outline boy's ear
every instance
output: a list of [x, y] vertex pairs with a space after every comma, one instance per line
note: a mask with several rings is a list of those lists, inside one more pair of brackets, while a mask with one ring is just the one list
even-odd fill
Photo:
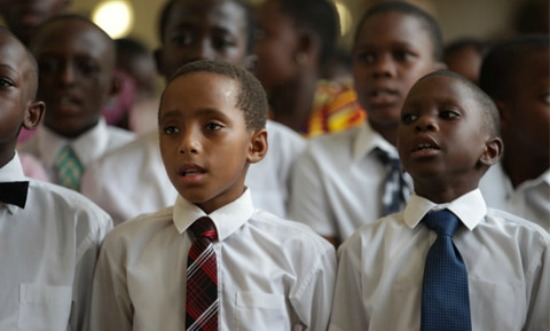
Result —
[[261, 128], [263, 129], [253, 131], [251, 135], [247, 158], [248, 162], [252, 164], [261, 161], [265, 156], [268, 150], [268, 134], [266, 128]]
[[109, 96], [112, 97], [117, 95], [122, 89], [123, 82], [123, 78], [120, 73], [116, 72], [115, 72], [111, 81], [111, 87], [109, 92]]
[[506, 132], [508, 128], [510, 123], [509, 114], [509, 110], [506, 103], [504, 101], [496, 99], [493, 99], [497, 108], [499, 112], [500, 118], [500, 122], [501, 132]]
[[23, 127], [28, 130], [33, 130], [38, 126], [44, 115], [46, 106], [44, 102], [40, 101], [30, 101], [25, 112], [23, 120]]
[[445, 63], [441, 62], [440, 63], [439, 61], [435, 63], [434, 67], [434, 71], [443, 70], [447, 69], [447, 65]]
[[257, 60], [257, 56], [254, 54], [249, 54], [251, 55], [247, 55], [244, 60], [244, 67], [248, 70], [252, 72], [254, 72], [256, 66]]
[[295, 60], [297, 64], [303, 67], [312, 66], [317, 66], [318, 58], [321, 51], [321, 43], [317, 35], [305, 29], [299, 29], [298, 45], [295, 56]]
[[157, 71], [160, 75], [164, 75], [164, 72], [162, 67], [161, 54], [161, 50], [160, 48], [156, 48], [152, 53], [153, 57], [156, 67]]
[[495, 164], [500, 158], [503, 152], [504, 146], [502, 139], [498, 137], [494, 137], [489, 139], [489, 140], [485, 142], [485, 149], [480, 157], [479, 162], [483, 165], [489, 167]]

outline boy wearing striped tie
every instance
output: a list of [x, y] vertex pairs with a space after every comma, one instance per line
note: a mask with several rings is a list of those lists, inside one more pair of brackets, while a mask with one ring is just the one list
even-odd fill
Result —
[[203, 59], [182, 66], [170, 80], [162, 96], [159, 111], [159, 136], [161, 152], [167, 174], [179, 194], [174, 206], [121, 224], [113, 231], [104, 244], [94, 281], [92, 330], [294, 330], [301, 327], [310, 330], [326, 330], [330, 313], [336, 264], [333, 247], [307, 227], [255, 209], [252, 203], [250, 190], [243, 184], [249, 165], [262, 161], [267, 151], [267, 133], [265, 127], [268, 109], [266, 95], [257, 79], [243, 67]]

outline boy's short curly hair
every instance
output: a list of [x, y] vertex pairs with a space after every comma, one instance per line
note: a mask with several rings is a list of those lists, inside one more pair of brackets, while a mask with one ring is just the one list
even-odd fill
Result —
[[417, 83], [430, 77], [441, 76], [450, 77], [457, 80], [468, 88], [472, 98], [479, 105], [482, 112], [483, 124], [486, 130], [494, 136], [500, 136], [500, 116], [496, 105], [489, 95], [484, 92], [478, 85], [461, 75], [452, 71], [444, 69], [445, 70], [439, 70], [428, 74], [419, 79]]
[[514, 78], [519, 71], [523, 70], [525, 62], [528, 56], [534, 52], [545, 51], [550, 51], [550, 37], [547, 35], [524, 35], [503, 41], [497, 43], [490, 48], [483, 60], [481, 65], [479, 83], [481, 88], [494, 99], [499, 99], [507, 95], [511, 92], [511, 85], [515, 80]]
[[425, 27], [431, 41], [433, 49], [433, 56], [436, 61], [441, 62], [443, 61], [443, 54], [444, 44], [441, 30], [439, 24], [435, 18], [427, 12], [416, 6], [405, 2], [397, 1], [391, 1], [387, 2], [382, 2], [374, 5], [365, 12], [359, 21], [354, 38], [354, 44], [356, 44], [360, 32], [366, 20], [373, 16], [382, 13], [395, 12], [416, 17]]
[[204, 72], [217, 74], [226, 77], [230, 78], [238, 82], [240, 90], [236, 106], [243, 110], [246, 124], [248, 129], [253, 130], [258, 130], [265, 127], [268, 113], [268, 106], [266, 94], [261, 84], [252, 73], [245, 69], [232, 64], [219, 61], [207, 60], [201, 60], [186, 64], [180, 67], [168, 81], [167, 86], [173, 81], [179, 77], [193, 73]]

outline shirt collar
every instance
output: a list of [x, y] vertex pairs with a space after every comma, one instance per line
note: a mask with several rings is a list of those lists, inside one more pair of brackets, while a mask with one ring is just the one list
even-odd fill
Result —
[[208, 215], [197, 206], [189, 202], [178, 195], [173, 211], [173, 222], [180, 233], [186, 231], [189, 226], [199, 218], [205, 216], [210, 217], [215, 225], [218, 235], [219, 240], [222, 241], [228, 237], [250, 219], [254, 211], [250, 190], [246, 188], [246, 191], [236, 200], [216, 210]]
[[[0, 168], [0, 182], [4, 182], [23, 181], [28, 180], [24, 174], [23, 170], [17, 151], [13, 158], [7, 164]], [[4, 204], [0, 202], [0, 206], [1, 205], [5, 206], [10, 214], [14, 214], [20, 208], [16, 205]]]
[[38, 133], [38, 146], [45, 165], [49, 168], [54, 166], [58, 155], [61, 149], [67, 145], [71, 146], [82, 164], [86, 166], [92, 161], [98, 158], [105, 150], [108, 143], [108, 128], [104, 118], [100, 118], [98, 124], [89, 130], [74, 139], [70, 139], [59, 135], [43, 125]]
[[359, 133], [356, 137], [353, 146], [353, 161], [358, 162], [375, 149], [379, 148], [388, 153], [388, 155], [398, 158], [397, 149], [386, 140], [377, 132], [373, 130], [367, 120], [363, 125], [359, 127]]
[[485, 202], [479, 189], [474, 190], [469, 192], [449, 203], [441, 204], [437, 204], [423, 197], [414, 194], [411, 196], [403, 213], [405, 223], [411, 228], [415, 228], [418, 224], [427, 213], [432, 210], [440, 210], [446, 208], [453, 212], [468, 229], [472, 230], [483, 220], [487, 213], [487, 207]]

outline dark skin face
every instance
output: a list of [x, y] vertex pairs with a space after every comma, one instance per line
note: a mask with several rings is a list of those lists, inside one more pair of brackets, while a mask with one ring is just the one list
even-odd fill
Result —
[[404, 104], [399, 129], [398, 150], [403, 167], [413, 177], [416, 193], [436, 203], [449, 202], [478, 187], [479, 180], [488, 167], [497, 162], [502, 152], [502, 142], [486, 126], [482, 106], [467, 86], [456, 78], [439, 75], [422, 80], [413, 86]]
[[33, 69], [30, 60], [30, 56], [23, 47], [21, 43], [5, 32], [0, 32], [0, 168], [7, 163], [13, 158], [18, 136], [22, 127], [29, 129], [34, 129], [40, 121], [44, 112], [45, 106], [43, 102], [35, 102], [32, 93], [33, 86], [36, 86], [36, 78], [32, 73]]
[[40, 68], [39, 98], [45, 101], [48, 107], [48, 111], [45, 116], [44, 124], [53, 131], [60, 135], [71, 138], [77, 137], [95, 126], [100, 119], [102, 110], [109, 98], [117, 92], [118, 85], [114, 75], [115, 54], [113, 46], [108, 37], [88, 22], [76, 19], [66, 19], [49, 24], [39, 31], [31, 46]]
[[374, 15], [365, 21], [360, 29], [353, 53], [353, 74], [355, 87], [360, 104], [367, 111], [369, 124], [387, 140], [394, 145], [396, 144], [397, 132], [402, 105], [409, 90], [418, 79], [428, 73], [443, 67], [433, 56], [433, 46], [426, 30], [419, 19], [413, 16], [397, 12], [387, 12]]
[[[521, 63], [517, 63], [518, 69], [513, 79], [509, 81], [510, 87], [504, 97], [496, 100], [501, 116], [502, 135], [506, 146], [506, 152], [503, 160], [505, 167], [515, 186], [528, 179], [536, 178], [549, 168], [550, 160], [550, 64], [548, 60], [550, 56], [550, 51], [539, 51], [527, 56]], [[520, 163], [514, 160], [522, 160]]]
[[230, 0], [208, 0], [204, 1], [190, 0], [184, 0], [177, 3], [171, 12], [165, 30], [161, 48], [157, 50], [155, 55], [160, 73], [167, 79], [181, 66], [187, 63], [205, 59], [222, 61], [246, 67], [248, 59], [247, 50], [248, 40], [246, 14], [244, 8]]
[[168, 175], [173, 185], [182, 197], [209, 213], [237, 199], [245, 190], [244, 181], [249, 164], [259, 162], [267, 151], [267, 133], [265, 129], [251, 130], [247, 128], [244, 116], [244, 111], [236, 106], [240, 89], [236, 80], [213, 73], [198, 72], [187, 74], [177, 78], [169, 84], [164, 93], [159, 110], [159, 127], [161, 155]]
[[256, 75], [266, 90], [270, 91], [288, 83], [290, 81], [294, 81], [299, 74], [300, 65], [297, 61], [297, 54], [300, 50], [300, 34], [296, 25], [292, 18], [281, 9], [278, 0], [267, 0], [260, 5], [257, 17], [260, 30], [258, 39], [255, 46], [255, 52], [258, 58], [258, 62], [255, 70]]
[[69, 0], [0, 0], [0, 11], [7, 24], [14, 33], [19, 38], [26, 44], [27, 44], [39, 25], [51, 17], [65, 11], [68, 7], [71, 1]]
[[479, 77], [479, 73], [482, 61], [482, 55], [473, 47], [465, 47], [452, 53], [445, 57], [445, 62], [449, 70], [456, 72], [469, 79], [473, 82], [477, 84]]

